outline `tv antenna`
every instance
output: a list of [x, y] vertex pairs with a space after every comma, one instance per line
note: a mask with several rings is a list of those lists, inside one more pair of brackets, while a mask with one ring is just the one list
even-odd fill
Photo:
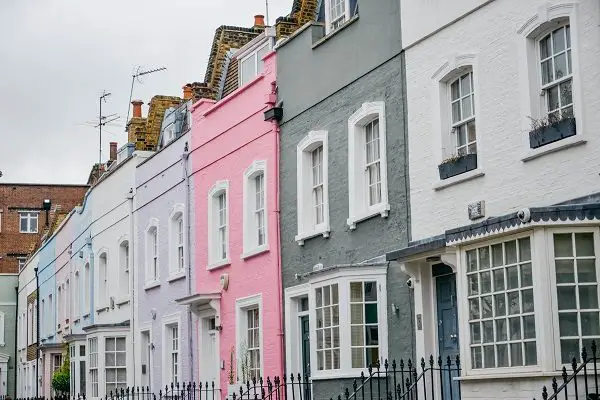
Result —
[[269, 23], [269, 4], [268, 0], [265, 0], [266, 10], [266, 26], [270, 26]]
[[143, 83], [140, 77], [157, 72], [162, 71], [168, 69], [165, 67], [161, 67], [148, 70], [142, 70], [141, 66], [137, 66], [135, 71], [132, 75], [132, 80], [129, 99], [128, 106], [127, 116], [125, 124], [127, 130], [127, 124], [129, 120], [130, 104], [131, 104], [134, 87], [136, 80], [141, 84]]
[[120, 118], [117, 114], [112, 114], [105, 116], [102, 115], [102, 102], [106, 103], [106, 99], [113, 93], [103, 91], [102, 95], [99, 98], [99, 118], [98, 123], [95, 127], [99, 128], [99, 161], [98, 165], [100, 166], [102, 162], [102, 127], [110, 123], [115, 121]]

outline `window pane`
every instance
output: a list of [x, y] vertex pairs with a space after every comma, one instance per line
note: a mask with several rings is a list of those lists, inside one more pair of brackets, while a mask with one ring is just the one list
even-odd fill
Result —
[[525, 290], [521, 292], [522, 302], [522, 312], [524, 313], [529, 312], [533, 312], [534, 308], [533, 297], [533, 291], [534, 290], [530, 289], [529, 290]]
[[247, 59], [242, 61], [241, 66], [241, 78], [242, 84], [244, 84], [251, 80], [256, 74], [255, 64], [256, 62], [255, 56], [252, 56]]
[[504, 270], [502, 267], [501, 269], [497, 269], [493, 271], [494, 277], [494, 291], [498, 291], [503, 290], [505, 289], [504, 274]]
[[519, 286], [518, 276], [519, 274], [517, 265], [506, 269], [507, 273], [507, 280], [508, 286], [507, 284], [508, 289], [512, 289], [520, 287]]
[[[572, 103], [572, 89], [571, 80], [567, 80], [569, 81], [564, 82], [559, 85], [560, 91], [561, 100], [561, 104], [563, 107]], [[579, 256], [583, 255], [578, 253], [578, 257]], [[593, 248], [592, 246], [592, 250], [593, 252]]]
[[512, 344], [510, 345], [511, 357], [511, 366], [519, 366], [523, 365], [522, 348], [521, 343], [516, 343], [518, 344]]
[[477, 270], [477, 250], [466, 251], [467, 262], [467, 266], [468, 272], [472, 272]]
[[566, 287], [562, 286], [557, 288], [558, 306], [559, 310], [566, 310], [577, 309], [576, 302], [575, 286], [570, 286]]
[[559, 109], [559, 92], [558, 85], [552, 87], [547, 90], [547, 103], [548, 111], [551, 111]]
[[593, 256], [595, 255], [594, 250], [594, 242], [593, 233], [575, 233], [576, 253], [576, 257]]
[[[592, 282], [596, 282], [596, 274], [595, 259], [577, 259], [577, 277], [579, 283]], [[570, 261], [572, 266], [573, 261]], [[560, 261], [556, 261], [557, 264]]]
[[494, 296], [495, 298], [495, 304], [496, 316], [501, 316], [506, 315], [506, 305], [505, 294], [498, 294]]
[[478, 282], [478, 274], [468, 275], [468, 281], [469, 295], [475, 295], [479, 293]]
[[479, 300], [477, 299], [471, 299], [473, 300], [469, 300], [470, 318], [471, 319], [478, 319], [480, 318], [479, 307]]
[[552, 33], [553, 53], [555, 54], [565, 50], [565, 41], [564, 28], [561, 27]]
[[559, 330], [561, 336], [577, 336], [578, 334], [577, 313], [559, 313]]
[[481, 293], [487, 293], [491, 292], [491, 281], [490, 272], [482, 272], [481, 274], [480, 272], [481, 288]]
[[481, 347], [477, 346], [479, 347], [474, 347], [471, 349], [471, 353], [472, 367], [475, 369], [482, 368], [482, 354]]
[[363, 295], [362, 282], [354, 282], [350, 283], [350, 301], [353, 302], [361, 302], [363, 299]]
[[519, 316], [514, 318], [510, 318], [509, 321], [509, 336], [511, 340], [516, 340], [521, 339], [521, 327], [520, 320]]
[[458, 101], [454, 103], [452, 103], [452, 122], [455, 123], [461, 121], [461, 113], [460, 102]]
[[563, 364], [570, 364], [574, 357], [577, 361], [579, 358], [579, 339], [572, 340], [574, 339], [570, 339], [568, 340], [560, 340], [561, 346], [561, 360]]
[[598, 300], [597, 285], [591, 286], [579, 286], [579, 309], [593, 309], [598, 308]]
[[484, 346], [484, 366], [487, 368], [491, 368], [495, 367], [495, 361], [494, 346]]
[[513, 264], [517, 263], [517, 258], [516, 241], [505, 242], [505, 263], [508, 264]]
[[564, 53], [555, 57], [554, 61], [555, 75], [555, 79], [559, 79], [567, 75], [567, 63], [566, 54]]
[[505, 343], [500, 345], [496, 346], [497, 352], [497, 361], [498, 367], [507, 367], [509, 366], [508, 361], [508, 347]]
[[486, 296], [481, 298], [482, 314], [482, 318], [491, 318], [493, 317], [492, 306], [492, 296]]
[[351, 324], [361, 324], [364, 322], [363, 319], [363, 309], [361, 304], [351, 304]]
[[481, 323], [477, 322], [475, 323], [471, 323], [470, 326], [471, 344], [474, 344], [481, 343], [481, 331], [480, 324]]
[[377, 319], [377, 304], [366, 304], [365, 307], [365, 322], [368, 324], [375, 324], [378, 322]]
[[525, 365], [536, 365], [537, 363], [537, 357], [536, 342], [526, 342], [525, 345]]
[[490, 248], [486, 247], [485, 248], [481, 248], [477, 250], [479, 258], [479, 268], [482, 269], [488, 269], [490, 265], [490, 260], [489, 249]]
[[531, 259], [531, 248], [530, 239], [528, 238], [522, 238], [524, 239], [519, 239], [519, 261], [523, 262], [524, 261], [530, 261]]
[[[476, 124], [475, 120], [473, 120], [467, 123], [467, 134], [469, 143], [476, 141]], [[476, 151], [471, 152], [470, 150], [470, 153], [475, 153]]]
[[554, 251], [555, 257], [569, 257], [573, 256], [572, 238], [571, 234], [554, 234]]
[[494, 341], [494, 334], [493, 321], [485, 321], [482, 323], [483, 327], [483, 342], [486, 343], [493, 343]]
[[516, 291], [515, 292], [511, 292], [507, 294], [509, 315], [512, 315], [519, 314], [520, 307], [519, 306], [519, 293], [520, 292]]
[[503, 319], [498, 319], [495, 321], [496, 325], [496, 340], [499, 341], [504, 341], [508, 339], [507, 328], [506, 319], [502, 318]]
[[521, 287], [523, 287], [532, 286], [533, 284], [532, 272], [532, 268], [531, 264], [523, 264], [521, 267]]
[[556, 273], [556, 277], [557, 283], [575, 283], [574, 264], [574, 260], [556, 260], [555, 263]]
[[523, 334], [525, 339], [535, 338], [535, 316], [531, 315], [529, 316], [524, 316], [523, 319]]
[[452, 100], [456, 100], [459, 99], [460, 95], [459, 80], [455, 80], [451, 85], [451, 98]]
[[600, 318], [598, 312], [581, 312], [581, 327], [583, 336], [600, 335]]
[[542, 74], [542, 84], [546, 84], [553, 81], [552, 62], [552, 60], [548, 60], [543, 62], [542, 62], [541, 66]]
[[462, 100], [462, 119], [466, 119], [472, 116], [472, 111], [471, 96], [467, 97]]
[[502, 244], [492, 245], [492, 266], [496, 267], [504, 265]]
[[549, 35], [540, 41], [540, 58], [543, 59], [549, 57], [551, 50], [551, 45], [550, 41], [551, 39], [551, 35]]

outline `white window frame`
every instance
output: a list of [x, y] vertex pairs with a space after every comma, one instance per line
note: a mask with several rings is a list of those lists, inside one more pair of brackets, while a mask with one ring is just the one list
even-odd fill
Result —
[[[107, 388], [108, 383], [107, 374], [108, 370], [111, 369], [115, 371], [115, 381], [109, 383], [112, 384], [117, 384], [119, 383], [117, 378], [119, 369], [125, 370], [125, 381], [123, 387], [125, 389], [128, 385], [128, 354], [128, 340], [126, 336], [116, 334], [112, 335], [101, 337], [103, 346], [103, 352], [101, 353], [103, 356], [101, 363], [104, 372], [103, 376], [104, 380], [103, 383], [105, 395], [110, 395], [110, 391]], [[115, 350], [111, 350], [115, 358], [115, 365], [108, 366], [106, 363], [106, 356], [109, 352], [106, 345], [109, 340], [115, 340]], [[125, 351], [116, 349], [116, 343], [118, 339], [123, 339], [125, 347]], [[117, 365], [117, 354], [124, 353], [125, 359], [124, 365]], [[119, 388], [115, 389], [119, 391]]]
[[74, 286], [73, 284], [74, 295], [73, 318], [75, 322], [80, 318], [81, 312], [81, 306], [80, 302], [82, 301], [81, 296], [81, 287], [82, 283], [80, 270], [75, 270], [74, 275]]
[[172, 349], [171, 328], [175, 326], [178, 328], [178, 337], [177, 341], [178, 345], [178, 358], [177, 381], [181, 383], [182, 381], [183, 352], [182, 345], [182, 333], [183, 331], [181, 313], [176, 313], [164, 316], [161, 321], [162, 329], [162, 347], [163, 351], [162, 362], [162, 371], [163, 369], [162, 378], [163, 386], [167, 385], [170, 387], [172, 381], [171, 378], [171, 359]]
[[517, 32], [521, 37], [518, 58], [527, 61], [519, 64], [519, 82], [522, 107], [522, 131], [526, 133], [531, 131], [531, 118], [538, 119], [545, 116], [546, 98], [541, 95], [541, 72], [539, 40], [561, 25], [569, 24], [571, 37], [572, 91], [573, 114], [576, 122], [576, 135], [531, 150], [528, 135], [523, 135], [523, 152], [521, 160], [526, 162], [549, 153], [586, 143], [585, 118], [584, 113], [581, 75], [580, 70], [579, 32], [580, 28], [577, 3], [572, 1], [563, 1], [555, 4], [542, 4], [537, 13], [524, 18], [524, 24], [519, 27]]
[[160, 251], [159, 222], [158, 218], [151, 218], [146, 227], [145, 232], [145, 284], [144, 288], [147, 289], [155, 287], [160, 284]]
[[[300, 246], [304, 245], [305, 240], [321, 235], [325, 238], [329, 238], [330, 230], [328, 186], [328, 131], [312, 131], [297, 144], [297, 210], [298, 232], [294, 239]], [[323, 147], [323, 164], [322, 168], [323, 172], [323, 222], [317, 225], [314, 220], [312, 194], [312, 151], [321, 146]]]
[[98, 398], [100, 393], [99, 391], [100, 385], [100, 381], [99, 377], [100, 373], [100, 355], [101, 355], [99, 347], [99, 337], [92, 337], [88, 338], [87, 349], [88, 360], [87, 365], [89, 379], [90, 385], [89, 389], [91, 398]]
[[[347, 223], [351, 231], [355, 229], [358, 222], [368, 219], [379, 214], [383, 218], [388, 218], [390, 207], [388, 196], [387, 161], [386, 128], [386, 109], [384, 101], [376, 101], [363, 104], [348, 120], [348, 160], [354, 160], [348, 163], [349, 214]], [[369, 194], [366, 170], [366, 134], [365, 127], [376, 119], [379, 119], [379, 140], [381, 200], [377, 205], [369, 205]]]
[[118, 290], [121, 298], [123, 300], [129, 297], [130, 291], [129, 277], [130, 267], [130, 258], [131, 254], [129, 237], [124, 236], [119, 239], [119, 261], [118, 265], [119, 271], [119, 286]]
[[[96, 260], [98, 268], [97, 269], [98, 285], [96, 285], [97, 291], [97, 310], [103, 308], [108, 307], [109, 303], [109, 278], [110, 274], [109, 267], [109, 252], [107, 248], [103, 248], [98, 251], [98, 255]], [[102, 264], [101, 266], [103, 255], [105, 260], [104, 277], [102, 274]]]
[[[230, 231], [230, 205], [231, 201], [229, 189], [229, 180], [220, 180], [215, 183], [208, 192], [208, 230], [207, 234], [208, 244], [208, 261], [207, 270], [210, 270], [231, 264]], [[226, 217], [225, 234], [226, 256], [224, 259], [217, 256], [220, 250], [217, 248], [220, 246], [219, 239], [219, 230], [217, 214], [218, 210], [218, 197], [225, 193], [226, 207], [225, 211]]]
[[[388, 332], [387, 317], [388, 313], [387, 302], [387, 265], [377, 266], [347, 267], [340, 270], [335, 270], [324, 272], [311, 279], [308, 286], [310, 333], [311, 352], [310, 356], [311, 378], [316, 379], [345, 378], [352, 378], [360, 376], [361, 371], [368, 375], [368, 368], [352, 368], [351, 357], [350, 301], [350, 282], [376, 282], [378, 287], [378, 303], [379, 357], [381, 362], [388, 358]], [[315, 292], [316, 288], [338, 283], [339, 306], [340, 348], [340, 369], [318, 371], [317, 366], [316, 339], [316, 306]], [[303, 286], [299, 292], [289, 291], [286, 296], [286, 310], [291, 307], [292, 296], [296, 297], [305, 293], [307, 286]], [[290, 330], [296, 328], [292, 325], [286, 325], [286, 336], [290, 334]]]
[[350, 9], [350, 0], [341, 0], [345, 6], [345, 10], [344, 19], [337, 24], [335, 23], [340, 20], [332, 21], [331, 8], [331, 2], [336, 0], [325, 0], [325, 8], [326, 34], [330, 34], [338, 29], [350, 20], [352, 12]]
[[[458, 157], [469, 154], [477, 154], [477, 124], [475, 102], [475, 79], [473, 69], [468, 70], [462, 70], [448, 82], [448, 104], [450, 108], [449, 112], [450, 118], [450, 131], [454, 145], [452, 155]], [[462, 81], [464, 77], [468, 77], [470, 82], [470, 92], [467, 94], [463, 93]], [[463, 106], [466, 99], [470, 100], [471, 104], [468, 117], [463, 117]], [[461, 113], [461, 117], [458, 121], [454, 121], [453, 110], [454, 104], [458, 104]], [[475, 125], [475, 139], [470, 141], [469, 137], [468, 126], [472, 123]], [[465, 129], [465, 140], [464, 144], [459, 144], [459, 131], [463, 126]], [[452, 86], [456, 83], [458, 84], [459, 94], [457, 99], [453, 99], [452, 94]], [[470, 146], [475, 145], [475, 151], [471, 151]], [[464, 152], [460, 151], [464, 148]]]
[[[19, 232], [21, 233], [34, 234], [38, 233], [39, 229], [39, 216], [40, 212], [38, 211], [24, 210], [19, 212]], [[27, 230], [22, 230], [21, 225], [21, 219], [27, 219]], [[34, 218], [36, 222], [35, 225], [35, 230], [32, 229], [32, 221]], [[32, 217], [35, 215], [35, 218]]]
[[[599, 297], [598, 301], [600, 307], [600, 229], [597, 227], [587, 227], [571, 226], [571, 227], [548, 229], [545, 233], [545, 237], [547, 241], [547, 246], [550, 276], [549, 281], [552, 288], [551, 293], [551, 302], [555, 305], [552, 310], [552, 317], [553, 321], [552, 328], [555, 339], [553, 343], [555, 366], [556, 370], [560, 370], [564, 366], [570, 369], [570, 364], [563, 364], [561, 354], [559, 317], [557, 288], [556, 271], [554, 252], [554, 234], [567, 233], [593, 233], [594, 237], [594, 246], [596, 265], [596, 285]], [[587, 348], [588, 354], [591, 354], [591, 349]], [[600, 340], [596, 339], [597, 344]]]
[[19, 272], [27, 265], [27, 257], [17, 257]]
[[[267, 160], [254, 161], [244, 172], [243, 191], [243, 202], [244, 212], [243, 216], [244, 238], [244, 249], [241, 258], [244, 259], [269, 250], [268, 231], [268, 192], [267, 188], [268, 184], [267, 165]], [[259, 175], [263, 175], [263, 208], [264, 230], [264, 244], [258, 245], [258, 228], [256, 218], [256, 203], [255, 180]]]
[[1, 311], [0, 312], [0, 347], [3, 346], [5, 346], [5, 313]]
[[82, 316], [84, 317], [88, 316], [90, 312], [91, 302], [91, 269], [89, 260], [85, 260], [83, 272], [84, 271], [83, 287], [84, 291], [83, 307]]
[[[266, 47], [268, 47], [268, 51], [264, 55], [268, 54], [272, 47], [272, 40], [270, 36], [266, 42], [262, 42], [249, 52], [242, 57], [239, 58], [238, 64], [239, 72], [238, 83], [240, 87], [248, 83], [261, 74], [264, 70], [263, 60], [258, 58], [258, 53]], [[243, 76], [243, 71], [242, 64], [253, 58], [254, 64], [254, 73], [251, 77], [247, 77]], [[262, 67], [262, 71], [259, 71], [260, 67]]]
[[264, 319], [262, 293], [261, 293], [250, 296], [236, 299], [235, 306], [236, 327], [235, 331], [236, 337], [236, 353], [238, 370], [237, 375], [241, 379], [242, 375], [241, 350], [246, 342], [247, 332], [248, 328], [247, 323], [247, 311], [258, 307], [259, 315], [259, 331], [260, 353], [260, 366], [261, 376], [264, 376], [264, 335], [263, 337]]
[[[169, 281], [184, 277], [187, 260], [186, 249], [186, 242], [187, 238], [185, 212], [185, 205], [178, 203], [172, 207], [169, 217]], [[182, 233], [179, 232], [179, 223], [182, 223]], [[180, 250], [182, 254], [179, 254]]]

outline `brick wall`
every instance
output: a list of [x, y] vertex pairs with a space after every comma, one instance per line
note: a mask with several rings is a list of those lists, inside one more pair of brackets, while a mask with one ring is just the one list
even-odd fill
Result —
[[[46, 220], [46, 211], [40, 210], [38, 222], [38, 233], [33, 234], [27, 233], [20, 233], [19, 209], [39, 210], [44, 199], [50, 199], [54, 210], [58, 205], [62, 213], [67, 213], [81, 203], [88, 186], [35, 185], [19, 184], [0, 184], [0, 273], [18, 273], [18, 257], [26, 257], [35, 247], [44, 231]], [[50, 216], [50, 223], [53, 217]]]
[[151, 100], [149, 106], [148, 114], [146, 118], [138, 117], [131, 118], [128, 125], [128, 143], [135, 143], [135, 149], [143, 151], [155, 151], [157, 146], [163, 120], [166, 109], [180, 105], [182, 101], [180, 97], [156, 95]]

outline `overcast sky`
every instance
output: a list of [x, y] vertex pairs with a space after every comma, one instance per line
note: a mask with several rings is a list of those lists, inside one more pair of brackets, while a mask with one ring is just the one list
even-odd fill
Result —
[[[0, 0], [0, 169], [3, 173], [0, 182], [61, 183], [85, 183], [92, 165], [98, 161], [98, 130], [85, 124], [98, 119], [98, 98], [104, 89], [112, 93], [103, 107], [103, 115], [116, 113], [121, 116], [120, 126], [107, 127], [103, 137], [103, 160], [108, 154], [108, 142], [117, 141], [120, 147], [128, 139], [124, 131], [132, 73], [137, 65], [146, 68], [166, 66], [168, 70], [144, 77], [143, 84], [136, 84], [133, 98], [141, 98], [146, 104], [154, 94], [183, 96], [181, 88], [186, 82], [203, 81], [209, 52], [215, 29], [222, 24], [252, 27], [254, 14], [265, 14], [265, 0]], [[269, 16], [272, 24], [278, 16], [290, 14], [293, 0], [269, 0]]]

